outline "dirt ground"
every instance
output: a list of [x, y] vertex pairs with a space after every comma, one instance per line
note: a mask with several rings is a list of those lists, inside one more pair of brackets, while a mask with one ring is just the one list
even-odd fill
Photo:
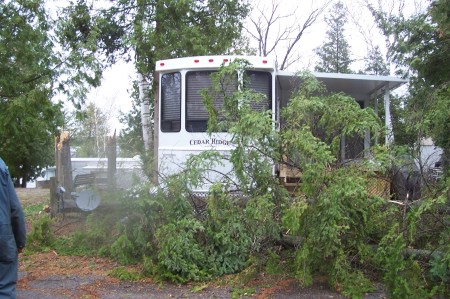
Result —
[[[26, 255], [21, 255], [19, 259], [19, 278], [17, 288], [17, 299], [24, 299], [99, 298], [234, 298], [278, 298], [282, 299], [297, 298], [336, 299], [345, 298], [331, 288], [323, 281], [318, 281], [310, 287], [301, 288], [294, 279], [275, 279], [262, 276], [248, 283], [249, 294], [245, 292], [246, 286], [238, 293], [233, 291], [231, 285], [233, 280], [232, 276], [223, 278], [215, 282], [206, 283], [177, 285], [164, 282], [155, 282], [148, 278], [137, 281], [126, 281], [111, 277], [110, 273], [114, 269], [121, 266], [112, 260], [96, 257], [63, 256], [54, 251], [45, 252]], [[49, 203], [49, 189], [16, 189], [17, 193], [30, 223], [43, 206]], [[56, 223], [56, 229], [60, 234], [70, 229], [70, 219]], [[365, 295], [366, 299], [387, 298], [381, 290]]]
[[49, 189], [29, 188], [17, 188], [15, 189], [21, 203], [24, 208], [32, 205], [43, 204], [49, 204], [50, 198], [50, 193]]

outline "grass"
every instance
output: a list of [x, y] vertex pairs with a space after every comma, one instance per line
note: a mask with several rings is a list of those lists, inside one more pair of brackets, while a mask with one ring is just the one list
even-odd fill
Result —
[[39, 215], [43, 213], [44, 208], [46, 205], [50, 205], [50, 189], [40, 189], [32, 188], [34, 189], [19, 188], [15, 188], [16, 192], [23, 209], [24, 214], [27, 222], [31, 222], [36, 219], [37, 219]]
[[34, 218], [35, 216], [39, 214], [43, 211], [46, 204], [42, 203], [38, 204], [36, 204], [24, 206], [23, 209], [24, 214], [26, 218], [30, 218], [30, 217]]
[[20, 201], [24, 209], [29, 206], [32, 206], [38, 204], [50, 204], [50, 190], [48, 189], [39, 189], [35, 188], [31, 189], [21, 188], [16, 188], [15, 190]]
[[124, 281], [137, 281], [143, 278], [143, 275], [136, 269], [132, 268], [120, 267], [115, 267], [109, 274], [109, 276], [117, 278]]

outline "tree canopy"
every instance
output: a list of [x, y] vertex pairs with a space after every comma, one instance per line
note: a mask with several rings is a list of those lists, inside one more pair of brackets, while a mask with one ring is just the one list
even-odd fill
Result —
[[52, 44], [47, 34], [49, 27], [43, 1], [6, 1], [1, 4], [0, 9], [0, 72], [2, 75], [0, 78], [0, 98], [4, 101], [8, 101], [27, 94], [37, 88], [45, 87], [47, 89], [51, 87], [53, 72]]
[[54, 71], [53, 45], [48, 35], [49, 25], [43, 1], [6, 1], [0, 5], [0, 75], [0, 138], [2, 142], [0, 146], [0, 154], [10, 168], [11, 174], [17, 184], [21, 178], [21, 186], [25, 187], [28, 181], [37, 177], [45, 167], [53, 164], [54, 153], [53, 155], [54, 135], [62, 123], [61, 106], [52, 102]]
[[373, 75], [381, 75], [386, 76], [390, 74], [390, 72], [388, 66], [385, 61], [381, 53], [380, 48], [379, 46], [374, 46], [376, 47], [371, 48], [365, 59], [365, 66], [363, 70], [363, 73]]
[[72, 50], [91, 49], [97, 51], [112, 62], [123, 54], [129, 60], [133, 54], [138, 71], [146, 75], [150, 76], [158, 59], [163, 59], [193, 55], [201, 55], [223, 53], [230, 50], [235, 39], [239, 38], [242, 27], [242, 21], [248, 12], [247, 4], [239, 0], [218, 0], [206, 1], [202, 0], [174, 1], [139, 0], [131, 1], [119, 0], [101, 7], [94, 7], [85, 0], [74, 1], [62, 11], [67, 20], [61, 23], [62, 38]]
[[390, 45], [389, 50], [391, 59], [397, 66], [397, 73], [410, 78], [410, 94], [405, 107], [408, 114], [408, 128], [419, 140], [414, 140], [418, 143], [420, 139], [426, 137], [432, 137], [436, 145], [440, 146], [444, 151], [443, 162], [448, 161], [450, 152], [450, 92], [450, 22], [448, 16], [450, 12], [450, 2], [446, 0], [436, 0], [431, 2], [428, 10], [408, 18], [402, 15], [396, 16], [390, 15], [380, 9], [369, 6], [382, 32], [393, 41]]
[[[62, 123], [59, 113], [60, 106], [51, 102], [56, 96], [69, 99], [80, 112], [86, 100], [86, 95], [90, 88], [99, 86], [104, 69], [119, 59], [134, 60], [138, 71], [151, 81], [156, 60], [179, 56], [224, 53], [231, 50], [239, 36], [242, 28], [242, 20], [248, 12], [247, 4], [241, 0], [183, 1], [162, 1], [146, 0], [107, 2], [101, 4], [82, 0], [72, 1], [56, 12], [56, 16], [49, 14], [43, 0], [3, 1], [0, 7], [0, 70], [1, 74], [0, 83], [1, 117], [6, 120], [14, 119], [11, 114], [22, 112], [14, 108], [30, 101], [37, 101], [42, 104], [38, 106], [29, 105], [37, 108], [35, 117], [46, 115], [48, 123], [41, 130], [51, 140]], [[47, 159], [32, 159], [41, 168], [53, 163], [49, 158], [54, 150], [47, 145], [42, 153]], [[16, 124], [2, 122], [4, 140], [12, 140]], [[4, 145], [0, 153], [12, 169], [25, 169], [8, 156]], [[14, 146], [26, 148], [24, 144], [8, 144], [8, 151], [18, 153]], [[16, 115], [15, 120], [23, 119], [23, 115]], [[37, 174], [30, 170], [29, 178]], [[30, 113], [27, 117], [31, 119], [34, 114]], [[36, 123], [44, 121], [36, 119]], [[54, 114], [46, 113], [51, 110]]]

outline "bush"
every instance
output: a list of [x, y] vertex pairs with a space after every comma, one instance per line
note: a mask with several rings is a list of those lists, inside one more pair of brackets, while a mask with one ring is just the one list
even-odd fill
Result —
[[157, 258], [158, 275], [164, 278], [177, 282], [185, 282], [191, 280], [195, 281], [207, 279], [209, 275], [208, 268], [208, 264], [209, 260], [204, 248], [203, 244], [199, 243], [198, 235], [204, 231], [204, 227], [198, 220], [186, 218], [163, 226], [157, 232], [156, 237], [159, 247]]
[[32, 225], [32, 230], [27, 236], [27, 240], [26, 251], [29, 252], [45, 251], [50, 249], [55, 243], [55, 238], [52, 226], [53, 222], [49, 215], [44, 215], [34, 221]]

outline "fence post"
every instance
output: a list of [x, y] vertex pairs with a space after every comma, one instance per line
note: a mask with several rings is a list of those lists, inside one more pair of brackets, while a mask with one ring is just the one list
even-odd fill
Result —
[[70, 132], [62, 132], [60, 136], [57, 137], [55, 141], [56, 161], [56, 168], [57, 184], [65, 187], [64, 199], [70, 199], [71, 193], [73, 189], [72, 170], [71, 164], [70, 141]]
[[113, 136], [107, 138], [107, 156], [108, 162], [107, 175], [108, 185], [111, 190], [115, 190], [116, 188], [116, 160], [117, 156], [116, 145], [116, 135], [115, 131]]
[[58, 196], [56, 191], [57, 187], [57, 181], [56, 177], [51, 177], [50, 180], [50, 213], [51, 217], [55, 217], [57, 215], [58, 211]]

